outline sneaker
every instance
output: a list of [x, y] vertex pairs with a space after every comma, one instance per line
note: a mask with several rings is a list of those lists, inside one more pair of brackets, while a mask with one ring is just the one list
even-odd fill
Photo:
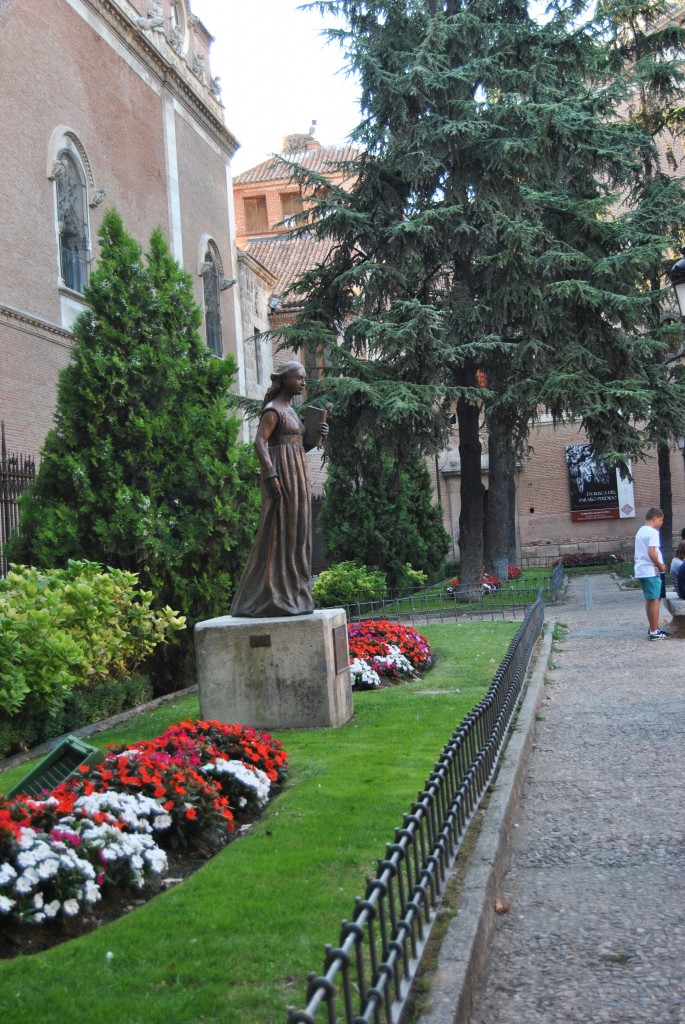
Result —
[[[666, 631], [659, 627], [656, 631], [653, 631], [657, 634], [659, 634], [664, 637], [670, 637], [671, 634], [667, 631]], [[648, 629], [648, 636], [653, 636], [653, 634]]]
[[652, 632], [650, 631], [648, 634], [648, 640], [659, 640], [667, 638], [667, 634], [660, 630]]

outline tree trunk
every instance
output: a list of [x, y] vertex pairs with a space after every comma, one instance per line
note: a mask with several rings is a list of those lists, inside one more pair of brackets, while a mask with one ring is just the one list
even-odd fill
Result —
[[459, 433], [459, 450], [461, 466], [461, 507], [459, 519], [460, 572], [457, 599], [464, 601], [480, 600], [482, 595], [483, 537], [483, 497], [484, 489], [481, 477], [481, 445], [479, 435], [479, 410], [477, 406], [460, 399], [457, 403], [457, 417]]
[[660, 532], [662, 553], [664, 560], [670, 560], [673, 553], [672, 543], [673, 531], [673, 513], [670, 459], [670, 449], [668, 445], [660, 442], [657, 446], [657, 453], [659, 476], [659, 502], [664, 515], [664, 520]]
[[509, 496], [509, 514], [508, 537], [508, 564], [517, 565], [519, 558], [519, 553], [517, 549], [516, 518], [516, 505], [517, 505], [515, 476], [516, 472], [516, 459], [515, 456], [508, 482]]
[[485, 561], [486, 571], [493, 574], [504, 584], [508, 577], [510, 526], [512, 511], [510, 505], [511, 490], [510, 483], [513, 476], [514, 459], [506, 427], [494, 418], [489, 424], [489, 458], [488, 491]]

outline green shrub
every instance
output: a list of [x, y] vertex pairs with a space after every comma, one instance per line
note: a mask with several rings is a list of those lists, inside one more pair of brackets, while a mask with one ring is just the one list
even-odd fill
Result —
[[79, 687], [88, 687], [130, 674], [156, 647], [185, 626], [185, 620], [168, 607], [161, 610], [150, 609], [152, 593], [136, 589], [137, 575], [121, 570], [104, 570], [95, 563], [69, 561], [67, 568], [43, 571], [22, 566], [14, 567], [5, 580], [0, 580], [0, 710], [12, 716], [20, 711], [30, 697], [30, 706], [36, 713], [42, 710], [55, 713], [63, 706], [65, 693]]
[[0, 710], [0, 758], [29, 749], [63, 734], [71, 733], [83, 727], [145, 703], [153, 697], [153, 688], [149, 677], [140, 673], [134, 673], [130, 677], [116, 678], [77, 687], [64, 693], [62, 704], [53, 704], [49, 710], [36, 705], [29, 695], [19, 713], [11, 716]]
[[425, 585], [428, 577], [426, 573], [420, 570], [412, 568], [411, 563], [405, 563], [403, 571], [403, 576], [402, 583], [409, 587], [421, 587]]
[[318, 607], [329, 607], [378, 600], [385, 594], [385, 573], [371, 570], [352, 561], [343, 561], [332, 566], [320, 574], [313, 587], [313, 595], [315, 603]]

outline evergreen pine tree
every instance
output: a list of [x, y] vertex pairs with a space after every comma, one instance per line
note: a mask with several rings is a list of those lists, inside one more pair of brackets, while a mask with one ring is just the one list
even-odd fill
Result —
[[171, 256], [160, 230], [153, 232], [146, 261], [137, 242], [125, 232], [120, 216], [111, 209], [104, 217], [100, 233], [101, 254], [86, 291], [89, 308], [75, 321], [72, 359], [60, 376], [54, 427], [46, 438], [36, 481], [22, 497], [20, 531], [8, 547], [10, 559], [45, 567], [64, 565], [69, 558], [83, 558], [136, 572], [157, 603], [170, 605], [190, 619], [185, 644], [192, 645], [192, 625], [197, 620], [226, 612], [254, 532], [258, 503], [255, 462], [249, 450], [238, 442], [239, 421], [231, 410], [229, 393], [235, 372], [234, 360], [213, 358], [198, 333], [201, 314], [193, 298], [190, 278]]
[[[439, 393], [456, 399], [461, 462], [460, 575], [468, 593], [479, 594], [483, 551], [483, 495], [479, 430], [484, 407], [500, 470], [490, 478], [492, 491], [509, 491], [513, 460], [539, 407], [550, 411], [557, 423], [573, 416], [609, 463], [620, 465], [643, 454], [651, 439], [639, 425], [648, 418], [660, 379], [652, 370], [667, 344], [657, 318], [663, 291], [644, 288], [652, 270], [663, 265], [672, 223], [685, 218], [685, 198], [680, 180], [659, 181], [659, 204], [669, 204], [669, 219], [654, 217], [656, 194], [641, 188], [645, 155], [657, 146], [643, 120], [625, 115], [631, 99], [642, 86], [648, 53], [654, 81], [678, 83], [684, 31], [644, 32], [641, 59], [632, 62], [623, 41], [630, 19], [667, 18], [669, 3], [618, 3], [551, 2], [544, 25], [531, 18], [526, 0], [332, 0], [314, 5], [344, 17], [345, 27], [336, 31], [361, 82], [364, 117], [353, 138], [367, 153], [358, 163], [356, 188], [328, 196], [315, 231], [337, 242], [327, 263], [302, 279], [309, 301], [289, 337], [308, 346], [329, 345], [342, 332], [343, 345], [325, 388], [337, 408], [360, 410], [355, 429], [406, 450], [412, 441], [426, 451], [443, 439]], [[499, 514], [491, 520], [490, 539], [501, 529], [495, 566], [507, 556], [509, 516]], [[672, 417], [682, 423], [685, 388], [676, 380], [668, 390]], [[341, 436], [333, 420], [330, 458], [352, 442]]]

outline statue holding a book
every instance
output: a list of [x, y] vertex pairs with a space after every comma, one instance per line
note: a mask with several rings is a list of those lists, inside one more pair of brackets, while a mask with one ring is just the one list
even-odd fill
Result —
[[305, 453], [323, 444], [329, 429], [325, 410], [309, 409], [306, 427], [292, 405], [293, 398], [303, 393], [306, 383], [305, 368], [297, 361], [288, 361], [271, 375], [272, 384], [265, 395], [254, 445], [260, 465], [261, 511], [257, 537], [232, 602], [231, 615], [242, 617], [270, 617], [308, 614], [314, 610], [311, 588], [311, 499]]

